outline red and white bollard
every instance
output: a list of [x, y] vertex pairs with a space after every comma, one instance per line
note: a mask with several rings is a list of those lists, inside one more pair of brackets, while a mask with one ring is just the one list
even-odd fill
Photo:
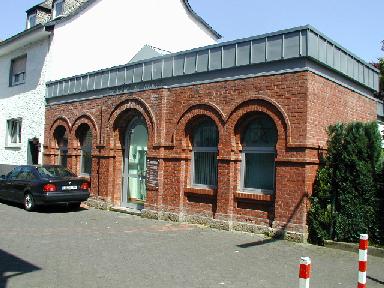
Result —
[[368, 240], [368, 234], [360, 234], [359, 251], [359, 266], [358, 279], [358, 283], [357, 287], [360, 288], [366, 288], [366, 281], [367, 261]]
[[301, 257], [300, 261], [299, 276], [299, 288], [309, 288], [309, 283], [311, 271], [311, 259], [308, 257]]

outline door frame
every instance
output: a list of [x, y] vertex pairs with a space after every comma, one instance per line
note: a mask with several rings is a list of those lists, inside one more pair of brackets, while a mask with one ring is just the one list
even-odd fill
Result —
[[128, 168], [130, 148], [130, 143], [132, 131], [138, 124], [143, 124], [146, 129], [147, 133], [147, 148], [148, 146], [148, 130], [146, 122], [144, 118], [140, 115], [141, 116], [135, 116], [129, 123], [126, 128], [124, 132], [124, 151], [122, 167], [122, 182], [121, 199], [120, 203], [121, 207], [125, 207], [140, 210], [144, 208], [144, 204], [132, 203], [128, 201], [129, 193], [129, 183], [128, 179], [129, 179], [128, 173], [129, 169]]

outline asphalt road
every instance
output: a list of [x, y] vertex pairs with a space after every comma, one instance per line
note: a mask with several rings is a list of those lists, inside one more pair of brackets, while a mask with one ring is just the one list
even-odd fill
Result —
[[[78, 211], [69, 211], [61, 207], [46, 209], [39, 212], [29, 213], [16, 206], [0, 203], [0, 288], [5, 287], [67, 287], [154, 287], [158, 288], [187, 287], [298, 287], [298, 266], [300, 256], [311, 256], [313, 268], [310, 288], [356, 287], [357, 277], [357, 254], [333, 249], [283, 241], [273, 241], [253, 234], [219, 231], [192, 225], [151, 220], [129, 215], [93, 209], [82, 209]], [[368, 256], [368, 288], [384, 288], [384, 259]]]

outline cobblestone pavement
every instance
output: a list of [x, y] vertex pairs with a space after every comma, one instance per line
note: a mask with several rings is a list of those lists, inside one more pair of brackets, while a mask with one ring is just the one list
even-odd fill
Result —
[[[308, 256], [312, 258], [313, 272], [310, 288], [357, 287], [357, 254], [350, 252], [303, 244], [265, 239], [260, 236], [246, 233], [219, 231], [193, 225], [144, 219], [135, 216], [93, 209], [82, 209], [78, 211], [70, 211], [62, 207], [47, 208], [38, 212], [29, 213], [16, 206], [0, 202], [0, 287], [40, 287], [168, 287], [298, 287], [298, 265], [300, 256]], [[384, 258], [368, 256], [368, 288], [384, 288]]]

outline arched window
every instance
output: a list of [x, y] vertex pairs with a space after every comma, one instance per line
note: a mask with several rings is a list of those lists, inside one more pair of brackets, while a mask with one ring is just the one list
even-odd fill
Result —
[[242, 143], [243, 144], [242, 157], [241, 190], [255, 193], [272, 194], [274, 191], [275, 175], [275, 160], [277, 137], [277, 129], [272, 119], [266, 115], [260, 114], [250, 119], [243, 132]]
[[77, 130], [76, 135], [79, 141], [80, 145], [81, 154], [80, 163], [80, 173], [83, 175], [89, 175], [91, 174], [92, 162], [92, 132], [90, 128], [87, 124], [81, 124]]
[[217, 187], [217, 157], [218, 133], [217, 128], [214, 122], [210, 119], [206, 119], [201, 122], [193, 129], [192, 140], [193, 147], [192, 172], [192, 186], [200, 186]]
[[67, 163], [68, 155], [67, 157], [68, 151], [68, 135], [67, 131], [64, 126], [59, 125], [55, 130], [54, 133], [54, 137], [56, 141], [57, 146], [59, 150], [59, 156], [56, 164], [66, 167], [67, 167]]

